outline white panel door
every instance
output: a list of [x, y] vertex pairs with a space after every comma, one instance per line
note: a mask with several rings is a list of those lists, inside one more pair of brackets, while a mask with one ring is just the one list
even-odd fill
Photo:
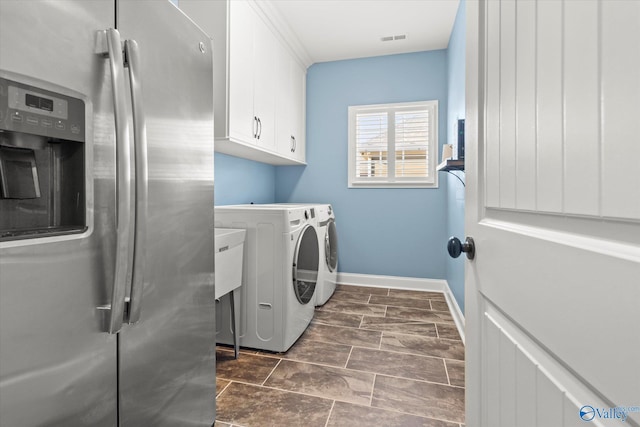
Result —
[[640, 1], [559, 0], [555, 1], [467, 0], [467, 196], [466, 231], [475, 239], [476, 255], [466, 265], [467, 385], [467, 425], [492, 427], [602, 425], [640, 425]]

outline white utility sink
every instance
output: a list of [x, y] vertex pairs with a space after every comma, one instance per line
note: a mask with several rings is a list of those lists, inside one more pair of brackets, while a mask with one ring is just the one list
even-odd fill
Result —
[[242, 229], [237, 229], [215, 228], [215, 237], [214, 241], [215, 253], [215, 298], [217, 299], [237, 288], [241, 286], [243, 258], [243, 249], [245, 238], [246, 230]]
[[246, 230], [242, 229], [237, 229], [215, 228], [214, 246], [215, 252], [214, 256], [215, 266], [215, 296], [216, 300], [225, 295], [231, 293], [229, 300], [232, 314], [232, 321], [235, 355], [236, 360], [239, 355], [239, 343], [237, 331], [237, 325], [239, 324], [240, 300], [238, 289], [242, 284], [243, 258], [243, 252]]

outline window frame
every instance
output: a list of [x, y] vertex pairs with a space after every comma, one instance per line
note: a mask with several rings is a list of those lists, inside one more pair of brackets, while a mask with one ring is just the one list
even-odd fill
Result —
[[[348, 188], [438, 188], [438, 178], [436, 169], [439, 152], [438, 141], [438, 100], [427, 100], [429, 101], [406, 102], [348, 106]], [[416, 110], [418, 108], [429, 109], [429, 140], [427, 144], [427, 177], [423, 178], [409, 177], [356, 177], [357, 166], [356, 161], [356, 120], [357, 114], [386, 112], [389, 116], [391, 113]], [[388, 170], [395, 172], [395, 120], [389, 120], [387, 131], [387, 154]]]

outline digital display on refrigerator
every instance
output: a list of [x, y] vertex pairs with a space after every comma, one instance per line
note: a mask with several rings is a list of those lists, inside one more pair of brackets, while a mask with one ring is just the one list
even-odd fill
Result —
[[31, 107], [52, 112], [54, 103], [53, 100], [37, 96], [27, 93], [25, 96], [25, 104], [29, 107]]

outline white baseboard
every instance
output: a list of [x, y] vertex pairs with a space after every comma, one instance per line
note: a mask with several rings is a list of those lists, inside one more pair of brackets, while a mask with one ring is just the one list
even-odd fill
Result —
[[391, 276], [345, 273], [339, 272], [337, 278], [338, 283], [346, 285], [352, 285], [378, 287], [413, 290], [444, 292], [448, 287], [446, 280], [438, 279], [417, 278], [409, 277]]
[[465, 320], [464, 315], [461, 310], [447, 282], [447, 289], [445, 293], [445, 296], [453, 318], [459, 333], [464, 344], [465, 342]]
[[349, 286], [349, 285], [362, 286], [391, 288], [396, 289], [426, 291], [443, 293], [450, 309], [456, 326], [464, 344], [465, 341], [465, 320], [462, 312], [452, 293], [447, 281], [442, 279], [432, 279], [394, 276], [372, 275], [352, 273], [345, 273], [339, 272], [337, 276], [337, 282], [342, 285]]

